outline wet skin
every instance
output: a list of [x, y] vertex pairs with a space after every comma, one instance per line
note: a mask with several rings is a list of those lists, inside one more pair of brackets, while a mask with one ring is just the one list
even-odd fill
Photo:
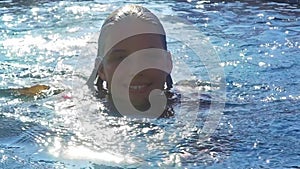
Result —
[[[98, 72], [98, 74], [102, 80], [106, 81], [109, 93], [110, 93], [112, 78], [115, 71], [119, 64], [127, 57], [131, 54], [140, 50], [144, 49], [155, 48], [164, 49], [162, 39], [159, 35], [147, 34], [143, 34], [130, 37], [120, 42], [111, 49], [103, 60], [102, 65]], [[142, 110], [148, 110], [149, 106], [148, 96], [153, 89], [158, 89], [163, 90], [166, 79], [167, 73], [161, 70], [155, 69], [146, 69], [136, 74], [133, 78], [129, 86], [129, 95], [131, 102], [137, 109]], [[134, 63], [128, 67], [128, 69], [121, 72], [124, 72], [124, 77], [128, 76], [128, 70], [137, 64], [139, 63]], [[171, 63], [171, 58], [170, 54], [167, 56], [161, 56], [166, 57]], [[122, 79], [119, 80], [119, 81], [126, 91], [126, 84], [122, 85]], [[146, 57], [154, 57], [150, 55]]]

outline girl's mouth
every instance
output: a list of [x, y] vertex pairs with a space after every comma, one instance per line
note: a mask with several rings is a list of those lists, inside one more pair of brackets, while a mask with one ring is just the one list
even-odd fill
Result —
[[131, 84], [129, 87], [129, 92], [132, 93], [146, 93], [144, 92], [148, 91], [149, 87], [151, 84], [151, 83], [146, 84], [146, 83], [144, 84]]

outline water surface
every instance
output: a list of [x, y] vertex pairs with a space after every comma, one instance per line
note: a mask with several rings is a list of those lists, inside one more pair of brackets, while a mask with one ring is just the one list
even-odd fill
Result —
[[[114, 1], [104, 3], [100, 1], [0, 1], [0, 8], [0, 66], [0, 89], [18, 88], [38, 84], [46, 84], [56, 89], [63, 89], [70, 93], [87, 79], [93, 64], [95, 45], [95, 38], [106, 16], [115, 9], [127, 3], [137, 3], [145, 6], [161, 17], [172, 15], [187, 21], [198, 31], [207, 37], [218, 53], [221, 60], [219, 64], [225, 69], [226, 91], [226, 99], [224, 113], [217, 129], [207, 141], [199, 141], [197, 131], [202, 126], [208, 110], [200, 108], [194, 131], [189, 131], [188, 136], [184, 135], [183, 126], [173, 118], [148, 121], [133, 121], [123, 118], [110, 117], [98, 111], [99, 107], [103, 106], [100, 101], [91, 97], [87, 89], [83, 89], [80, 97], [68, 100], [53, 92], [41, 97], [28, 97], [8, 95], [1, 91], [0, 96], [1, 109], [0, 114], [0, 168], [69, 168], [138, 167], [143, 168], [154, 167], [221, 168], [300, 168], [300, 152], [300, 112], [300, 84], [299, 61], [300, 39], [299, 2], [286, 3], [265, 1], [231, 1], [226, 3], [219, 1]], [[195, 61], [195, 54], [179, 40], [182, 35], [168, 38], [169, 50], [177, 56], [173, 59], [178, 62], [185, 58], [196, 78], [210, 81], [202, 63]], [[189, 107], [195, 99], [193, 95], [187, 95], [185, 108], [174, 107], [176, 115], [190, 112]], [[176, 81], [190, 79], [178, 73], [173, 72]], [[210, 94], [212, 89], [208, 85], [202, 92]], [[188, 93], [192, 89], [185, 89]]]

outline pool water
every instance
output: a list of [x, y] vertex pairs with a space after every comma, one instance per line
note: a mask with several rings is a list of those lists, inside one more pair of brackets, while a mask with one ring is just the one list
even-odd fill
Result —
[[[225, 3], [221, 1], [169, 1], [165, 0], [155, 1], [123, 1], [112, 0], [108, 2], [96, 1], [8, 1], [0, 1], [0, 66], [0, 102], [1, 106], [0, 117], [0, 168], [166, 168], [300, 168], [300, 63], [300, 10], [298, 1], [281, 2], [277, 1], [230, 1]], [[129, 3], [139, 4], [148, 8], [161, 18], [167, 17], [164, 22], [172, 23], [172, 19], [183, 19], [202, 35], [194, 35], [199, 41], [191, 42], [196, 45], [205, 38], [209, 40], [218, 55], [220, 60], [218, 64], [224, 71], [224, 79], [226, 83], [226, 100], [211, 100], [225, 105], [222, 116], [215, 131], [208, 139], [200, 141], [197, 131], [202, 127], [209, 108], [200, 106], [192, 130], [183, 131], [185, 123], [172, 118], [152, 120], [134, 120], [109, 116], [98, 110], [103, 106], [102, 102], [92, 97], [87, 89], [78, 90], [87, 79], [92, 69], [95, 55], [97, 35], [105, 17], [119, 7]], [[180, 40], [183, 35], [175, 34], [168, 38], [168, 48], [174, 55], [175, 68], [177, 63], [184, 60], [193, 76], [186, 76], [178, 70], [173, 72], [174, 81], [200, 79], [209, 83], [210, 81], [204, 66], [196, 60], [195, 53]], [[40, 97], [31, 97], [7, 94], [9, 89], [28, 87], [37, 84], [50, 85], [53, 90]], [[175, 116], [192, 112], [193, 104], [199, 99], [193, 88], [183, 87], [182, 94], [189, 93], [183, 100], [184, 106], [174, 105]], [[212, 85], [203, 85], [202, 92], [207, 95], [215, 94]], [[174, 24], [169, 24], [168, 29], [180, 32]], [[78, 96], [71, 99], [63, 96], [73, 95], [75, 90]]]

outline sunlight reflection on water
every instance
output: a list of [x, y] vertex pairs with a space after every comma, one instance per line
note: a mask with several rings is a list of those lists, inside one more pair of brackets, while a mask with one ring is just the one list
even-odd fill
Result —
[[[64, 94], [51, 94], [47, 97], [18, 97], [3, 94], [1, 89], [0, 138], [0, 168], [71, 168], [82, 167], [101, 168], [101, 165], [126, 167], [168, 167], [172, 166], [194, 168], [202, 167], [223, 168], [266, 168], [299, 167], [299, 122], [299, 50], [299, 33], [298, 6], [292, 4], [245, 1], [241, 2], [214, 3], [202, 1], [178, 2], [140, 2], [156, 12], [163, 14], [174, 14], [192, 22], [212, 41], [222, 60], [219, 64], [226, 70], [227, 99], [223, 118], [214, 136], [204, 142], [198, 142], [197, 125], [188, 137], [183, 137], [183, 124], [173, 119], [161, 119], [154, 121], [136, 121], [124, 118], [110, 117], [100, 111], [106, 108], [99, 100], [91, 97], [87, 89], [82, 87], [91, 71], [81, 66], [93, 67], [96, 41], [94, 33], [98, 32], [104, 18], [114, 9], [121, 5], [119, 1], [108, 4], [97, 2], [69, 2], [65, 1], [53, 2], [44, 1], [31, 3], [24, 1], [14, 2], [2, 1], [0, 6], [1, 10], [0, 24], [1, 28], [0, 43], [0, 89], [16, 88], [38, 84], [46, 84], [52, 87], [66, 90]], [[193, 62], [193, 53], [179, 42], [168, 38], [170, 51], [178, 56], [174, 63], [178, 65], [182, 59], [191, 59], [191, 69], [198, 75], [205, 74], [204, 68]], [[185, 106], [181, 113], [189, 112], [189, 105], [195, 104], [194, 87], [177, 86], [188, 94], [182, 100]], [[186, 72], [179, 69], [174, 71], [177, 75], [176, 82], [185, 79]], [[214, 89], [210, 84], [202, 86], [205, 94]], [[199, 115], [199, 119], [204, 119], [208, 113], [204, 109]], [[94, 135], [94, 130], [99, 131], [98, 136]], [[206, 78], [201, 75], [202, 80], [206, 82]], [[204, 124], [199, 120], [199, 126]], [[87, 124], [92, 124], [87, 128]]]

